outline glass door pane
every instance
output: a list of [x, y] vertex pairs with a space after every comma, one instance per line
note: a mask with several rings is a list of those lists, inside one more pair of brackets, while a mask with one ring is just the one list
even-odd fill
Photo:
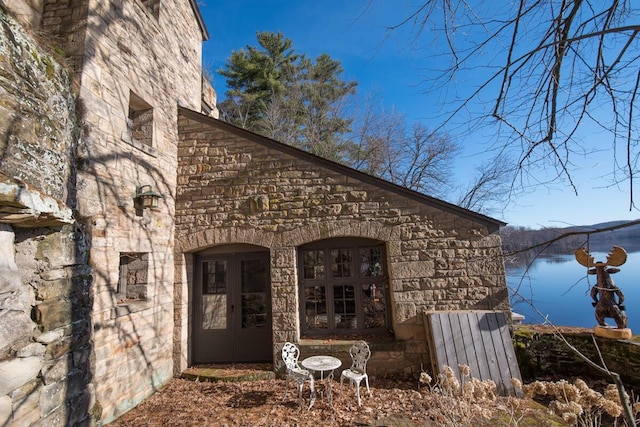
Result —
[[267, 267], [265, 261], [259, 259], [255, 260], [241, 260], [241, 328], [267, 328], [267, 313], [268, 303], [267, 284], [269, 283], [267, 275]]
[[202, 330], [227, 329], [227, 291], [228, 287], [227, 262], [223, 260], [219, 261], [206, 261], [202, 263], [202, 296], [203, 300], [202, 309]]

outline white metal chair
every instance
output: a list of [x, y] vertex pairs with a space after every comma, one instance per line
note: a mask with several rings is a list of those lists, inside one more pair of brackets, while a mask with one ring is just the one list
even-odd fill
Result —
[[299, 366], [298, 361], [300, 351], [294, 343], [286, 342], [282, 349], [282, 358], [285, 364], [287, 372], [287, 376], [285, 394], [283, 401], [286, 397], [288, 392], [290, 378], [297, 383], [300, 406], [302, 408], [302, 396], [303, 386], [306, 380], [310, 382], [310, 403], [308, 409], [312, 407], [315, 401], [316, 396], [314, 386], [314, 379], [313, 374]]
[[349, 380], [351, 385], [356, 387], [356, 392], [359, 406], [361, 406], [360, 387], [360, 383], [364, 378], [366, 385], [368, 394], [371, 396], [369, 385], [368, 376], [366, 372], [366, 366], [371, 354], [368, 344], [364, 341], [360, 341], [353, 344], [350, 350], [350, 354], [352, 361], [351, 367], [342, 371], [340, 379], [340, 386], [342, 391], [342, 385], [345, 378]]

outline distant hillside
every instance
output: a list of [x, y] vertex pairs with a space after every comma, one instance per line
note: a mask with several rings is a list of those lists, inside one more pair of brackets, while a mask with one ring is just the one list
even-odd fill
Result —
[[[520, 227], [507, 226], [501, 229], [501, 233], [503, 249], [507, 255], [524, 251], [535, 246], [535, 252], [543, 251], [549, 254], [573, 254], [578, 247], [588, 246], [590, 252], [608, 252], [613, 245], [621, 246], [629, 252], [640, 250], [640, 220], [632, 221], [614, 221], [584, 226], [576, 226], [560, 228], [547, 228], [536, 230]], [[552, 242], [548, 246], [545, 242]]]

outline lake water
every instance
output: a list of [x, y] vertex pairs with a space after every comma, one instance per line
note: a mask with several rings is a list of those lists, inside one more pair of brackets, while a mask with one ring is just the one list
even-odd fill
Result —
[[[543, 324], [545, 315], [552, 324], [559, 326], [575, 326], [591, 328], [598, 324], [594, 316], [595, 311], [591, 304], [590, 290], [596, 281], [595, 275], [587, 275], [587, 269], [579, 264], [573, 255], [555, 255], [538, 258], [527, 270], [523, 267], [507, 267], [507, 282], [510, 294], [512, 310], [525, 316], [523, 323], [530, 324]], [[640, 333], [640, 251], [628, 253], [627, 262], [619, 267], [620, 272], [610, 275], [625, 297], [624, 303], [629, 320], [628, 326], [635, 335]], [[605, 261], [607, 253], [601, 252], [593, 252], [594, 261]], [[615, 326], [615, 320], [607, 318], [607, 324]]]

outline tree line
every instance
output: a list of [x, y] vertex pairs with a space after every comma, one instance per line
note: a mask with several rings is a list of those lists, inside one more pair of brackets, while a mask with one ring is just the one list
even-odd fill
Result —
[[606, 223], [582, 226], [535, 229], [519, 226], [506, 226], [500, 230], [504, 255], [515, 263], [519, 259], [530, 259], [534, 256], [541, 254], [573, 254], [577, 249], [584, 247], [590, 252], [609, 252], [613, 246], [620, 246], [629, 251], [635, 251], [640, 249], [640, 225], [635, 221], [615, 221]]

